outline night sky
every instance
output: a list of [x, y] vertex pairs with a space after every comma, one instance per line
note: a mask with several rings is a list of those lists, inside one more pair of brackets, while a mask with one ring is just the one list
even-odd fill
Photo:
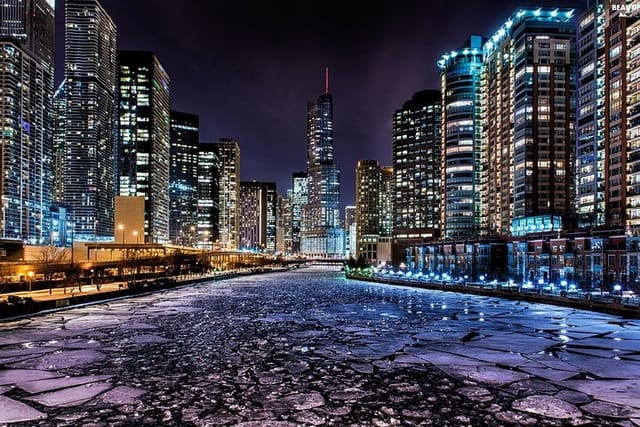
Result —
[[[386, 166], [391, 164], [391, 114], [418, 90], [440, 87], [436, 62], [442, 53], [460, 47], [471, 33], [488, 36], [520, 6], [584, 7], [587, 0], [489, 1], [468, 0], [448, 1], [416, 0], [359, 1], [339, 0], [282, 2], [265, 0], [246, 1], [190, 0], [101, 0], [117, 26], [119, 49], [154, 51], [169, 74], [172, 109], [200, 115], [200, 141], [209, 141], [231, 136], [241, 143], [241, 180], [275, 181], [281, 195], [291, 186], [291, 172], [306, 169], [306, 102], [324, 93], [324, 67], [330, 67], [330, 89], [334, 102], [334, 157], [342, 172], [341, 198], [343, 205], [354, 204], [355, 165], [359, 159], [375, 159]], [[56, 0], [57, 20], [57, 83], [63, 79], [64, 43], [64, 3]]]

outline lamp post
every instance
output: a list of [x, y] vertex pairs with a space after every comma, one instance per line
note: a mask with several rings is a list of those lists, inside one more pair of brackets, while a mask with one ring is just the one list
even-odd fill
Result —
[[33, 291], [32, 290], [32, 283], [34, 275], [34, 273], [33, 271], [29, 271], [28, 273], [29, 281], [29, 292]]
[[136, 239], [136, 245], [140, 244], [139, 243], [139, 238], [138, 240], [139, 234], [137, 230], [135, 230], [134, 229], [133, 234]]

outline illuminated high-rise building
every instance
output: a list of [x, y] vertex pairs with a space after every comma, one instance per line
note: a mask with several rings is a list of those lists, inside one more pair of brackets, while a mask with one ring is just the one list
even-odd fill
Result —
[[52, 156], [53, 178], [53, 199], [55, 203], [62, 203], [64, 196], [64, 184], [65, 180], [64, 167], [64, 144], [66, 136], [66, 82], [64, 79], [55, 92], [53, 98], [53, 149]]
[[307, 204], [308, 198], [308, 176], [306, 172], [295, 172], [292, 176], [291, 207], [291, 219], [292, 223], [291, 227], [292, 239], [292, 253], [297, 254], [301, 252], [300, 239], [302, 216], [302, 207]]
[[423, 243], [440, 236], [440, 199], [441, 139], [440, 135], [441, 117], [441, 93], [437, 90], [424, 90], [414, 94], [411, 100], [404, 103], [403, 107], [395, 112], [393, 118], [393, 199], [393, 256], [394, 262], [405, 259], [405, 250], [410, 246]]
[[170, 116], [170, 176], [169, 180], [170, 202], [170, 240], [177, 244], [192, 246], [196, 244], [198, 187], [198, 154], [199, 132], [199, 116], [181, 112], [171, 111]]
[[345, 235], [345, 257], [348, 258], [352, 257], [355, 258], [356, 254], [356, 239], [357, 235], [356, 216], [356, 206], [346, 206], [345, 209], [344, 223]]
[[97, 0], [66, 0], [65, 5], [65, 69], [67, 106], [66, 135], [64, 146], [64, 168], [65, 178], [63, 203], [71, 209], [74, 227], [75, 240], [114, 239], [114, 208], [115, 186], [114, 135], [116, 68], [116, 28], [110, 16]]
[[[198, 209], [199, 213], [198, 228], [199, 239], [207, 239], [206, 230], [200, 226], [212, 226], [218, 228], [210, 230], [209, 237], [215, 246], [225, 250], [236, 250], [240, 248], [240, 208], [239, 204], [240, 198], [240, 148], [237, 141], [227, 138], [211, 143], [200, 143], [199, 170], [202, 170], [202, 160], [205, 153], [213, 158], [214, 155], [218, 163], [217, 183], [213, 182], [210, 186], [212, 208], [218, 205], [217, 222], [213, 217], [208, 225], [200, 221], [200, 213], [204, 200], [202, 194], [202, 188], [200, 184], [200, 171], [199, 175], [199, 194]], [[207, 210], [211, 206], [206, 206]]]
[[197, 175], [197, 194], [196, 210], [195, 245], [202, 249], [215, 249], [215, 242], [219, 246], [220, 196], [220, 178], [221, 168], [218, 148], [216, 143], [201, 142], [198, 146]]
[[[626, 206], [626, 226], [634, 236], [640, 235], [640, 9], [636, 8], [633, 12], [619, 17], [619, 27], [626, 29], [626, 36], [620, 40], [620, 62], [625, 64], [627, 72], [619, 74], [626, 75], [626, 81], [616, 82], [620, 77], [617, 73], [618, 62], [613, 66], [609, 66], [611, 79], [604, 87], [610, 90], [609, 96], [617, 101], [610, 106], [609, 118], [617, 118], [618, 114], [626, 119], [622, 129], [626, 128], [626, 134], [620, 137], [627, 140], [620, 151], [626, 152], [626, 202], [623, 198], [622, 206]], [[602, 1], [595, 3], [594, 18], [602, 6]], [[609, 56], [616, 51], [616, 46], [608, 43]], [[617, 132], [618, 128], [615, 122], [609, 124], [610, 131]], [[616, 191], [612, 184], [618, 183], [614, 181], [607, 186], [610, 192]], [[618, 138], [611, 138], [608, 142], [610, 146], [615, 143]], [[626, 90], [618, 91], [617, 85], [622, 85]], [[580, 42], [581, 51], [588, 47]], [[614, 153], [616, 149], [614, 144], [609, 150]], [[613, 168], [604, 168], [607, 172], [611, 173]], [[607, 94], [606, 90], [601, 85], [600, 90]], [[630, 263], [632, 267], [637, 268], [637, 263]], [[611, 32], [607, 32], [610, 38], [614, 37]], [[602, 77], [597, 81], [602, 85]], [[614, 162], [612, 153], [610, 161]], [[582, 26], [585, 18], [580, 21]], [[608, 180], [612, 181], [613, 175]], [[615, 20], [612, 20], [616, 27]]]
[[276, 238], [276, 252], [280, 254], [291, 254], [292, 244], [292, 229], [291, 206], [291, 189], [289, 189], [286, 196], [278, 195], [277, 217]]
[[239, 226], [240, 232], [240, 249], [246, 249], [264, 251], [273, 253], [276, 249], [276, 235], [277, 195], [275, 183], [250, 181], [244, 181], [240, 183], [240, 216], [242, 219]]
[[481, 136], [482, 126], [480, 112], [481, 97], [480, 92], [483, 38], [479, 36], [471, 36], [463, 48], [445, 53], [438, 62], [441, 75], [441, 88], [443, 109], [441, 134], [442, 142], [441, 173], [442, 191], [440, 213], [444, 238], [466, 238], [475, 236], [480, 232], [481, 156]]
[[0, 9], [0, 80], [2, 87], [2, 96], [0, 100], [0, 118], [3, 130], [0, 139], [2, 154], [0, 158], [0, 223], [1, 237], [20, 240], [28, 244], [41, 244], [49, 242], [51, 235], [50, 209], [52, 200], [53, 109], [52, 104], [54, 81], [54, 3], [43, 0], [5, 1]]
[[491, 235], [520, 235], [535, 231], [556, 231], [573, 225], [575, 192], [574, 169], [575, 147], [575, 66], [576, 62], [575, 33], [572, 9], [538, 8], [518, 10], [484, 44], [482, 84], [482, 114], [483, 118], [482, 149], [482, 165], [483, 181], [481, 221], [484, 233]]
[[[579, 63], [577, 73], [578, 79], [576, 180], [577, 184], [576, 207], [579, 227], [627, 228], [637, 234], [640, 229], [640, 119], [640, 96], [639, 23], [640, 13], [637, 9], [612, 7], [613, 3], [602, 0], [594, 0], [578, 20], [578, 41]], [[632, 4], [620, 1], [620, 5]]]
[[169, 241], [169, 196], [170, 120], [169, 77], [154, 53], [141, 51], [118, 51], [118, 62], [117, 94], [118, 98], [117, 119], [117, 195], [122, 196], [143, 196], [145, 200], [144, 241], [152, 243], [165, 243]]
[[356, 229], [355, 256], [376, 264], [380, 261], [391, 261], [387, 257], [381, 258], [379, 252], [381, 238], [386, 238], [386, 242], [390, 241], [392, 229], [390, 218], [390, 203], [392, 191], [392, 171], [390, 167], [381, 168], [376, 160], [360, 160], [356, 168], [356, 200], [355, 219]]
[[340, 226], [340, 171], [333, 158], [333, 103], [328, 84], [328, 69], [325, 80], [325, 93], [316, 99], [309, 101], [307, 107], [307, 163], [308, 185], [308, 202], [302, 209], [301, 238], [301, 253], [317, 257], [342, 258], [344, 254], [344, 233]]

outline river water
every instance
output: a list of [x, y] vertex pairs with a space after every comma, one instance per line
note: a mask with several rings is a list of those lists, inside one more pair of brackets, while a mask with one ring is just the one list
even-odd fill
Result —
[[217, 426], [374, 425], [612, 425], [640, 425], [640, 322], [597, 313], [493, 298], [390, 286], [346, 280], [341, 272], [314, 267], [282, 273], [273, 273], [194, 285], [140, 297], [123, 299], [0, 324], [0, 424], [33, 425], [179, 425]]

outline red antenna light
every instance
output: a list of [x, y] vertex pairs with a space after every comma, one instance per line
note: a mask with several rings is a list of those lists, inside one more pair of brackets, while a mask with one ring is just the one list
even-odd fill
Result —
[[325, 69], [325, 94], [329, 94], [329, 69], [327, 66]]

